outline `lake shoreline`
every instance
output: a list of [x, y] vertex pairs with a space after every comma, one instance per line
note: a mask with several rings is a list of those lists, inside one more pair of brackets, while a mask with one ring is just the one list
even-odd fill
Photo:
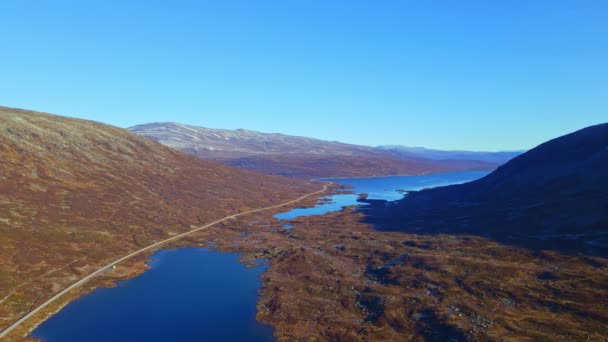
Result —
[[[256, 321], [256, 304], [259, 300], [261, 284], [261, 275], [268, 268], [268, 264], [259, 260], [245, 261], [242, 254], [220, 251], [204, 247], [177, 247], [157, 250], [147, 258], [147, 269], [136, 277], [116, 282], [114, 288], [98, 289], [72, 302], [42, 324], [29, 335], [35, 338], [61, 341], [84, 340], [91, 341], [114, 340], [132, 340], [126, 336], [137, 336], [148, 341], [155, 341], [154, 336], [186, 336], [207, 339], [224, 335], [240, 339], [267, 341], [272, 339], [272, 328]], [[191, 317], [202, 319], [201, 324], [194, 325], [186, 324]], [[220, 312], [231, 319], [218, 318], [210, 321], [203, 317], [217, 317]], [[127, 322], [122, 316], [123, 312], [138, 312], [138, 314], [128, 314]], [[235, 275], [239, 279], [236, 283], [231, 280]], [[165, 293], [165, 289], [174, 289], [172, 293]], [[105, 322], [102, 328], [96, 322]], [[154, 324], [154, 319], [161, 319], [158, 323]], [[80, 329], [71, 329], [76, 324]], [[206, 279], [217, 279], [212, 283]], [[167, 314], [170, 320], [163, 319]], [[241, 312], [251, 313], [243, 316]], [[155, 312], [163, 312], [160, 316]]]
[[490, 172], [495, 169], [470, 169], [472, 170], [460, 171], [449, 171], [431, 172], [427, 172], [411, 174], [401, 174], [385, 175], [371, 176], [349, 177], [333, 177], [311, 178], [308, 180], [312, 181], [318, 181], [337, 180], [360, 179], [373, 179], [378, 178], [401, 177], [411, 177], [422, 176], [435, 175], [456, 173], [465, 172]]
[[[11, 331], [5, 336], [8, 341], [27, 341], [32, 339], [28, 337], [30, 333], [66, 305], [98, 288], [109, 288], [114, 287], [117, 281], [129, 280], [142, 274], [148, 269], [146, 265], [150, 257], [157, 249], [150, 249], [136, 255], [117, 264], [117, 268], [111, 272], [99, 275], [91, 279], [82, 285], [62, 296], [52, 303], [37, 312]], [[169, 249], [172, 245], [176, 248], [181, 247], [207, 247], [213, 242], [205, 241], [204, 237], [217, 230], [220, 225], [223, 227], [224, 223], [210, 226], [208, 229], [190, 231], [188, 236], [163, 244]], [[322, 191], [318, 191], [306, 195], [295, 200], [290, 201], [260, 210], [247, 213], [247, 216], [252, 216], [265, 215], [265, 212], [275, 213], [286, 208], [293, 208], [296, 204], [313, 206], [321, 195], [317, 196]], [[335, 184], [326, 184], [323, 192], [330, 193], [334, 192]], [[231, 251], [239, 253], [247, 254], [246, 251], [223, 250], [219, 249], [219, 251]], [[205, 242], [202, 244], [200, 238]]]

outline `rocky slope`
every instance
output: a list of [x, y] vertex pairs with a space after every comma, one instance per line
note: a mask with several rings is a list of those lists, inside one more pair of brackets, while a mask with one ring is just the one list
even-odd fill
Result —
[[119, 128], [99, 123], [4, 107], [0, 108], [0, 329], [66, 286], [116, 257], [202, 224], [237, 212], [283, 202], [319, 189], [320, 185], [306, 181], [258, 174], [233, 168], [196, 158]]
[[128, 128], [133, 132], [204, 159], [213, 160], [232, 166], [269, 174], [303, 178], [376, 176], [432, 173], [437, 172], [472, 170], [492, 170], [501, 163], [479, 160], [434, 160], [413, 156], [404, 156], [393, 151], [377, 149], [372, 147], [348, 144], [280, 134], [263, 133], [241, 129], [235, 130], [212, 129], [175, 123], [151, 123]]
[[515, 158], [485, 177], [473, 182], [412, 193], [399, 202], [390, 204], [378, 202], [366, 209], [369, 222], [379, 225], [382, 229], [426, 233], [449, 232], [480, 234], [493, 237], [505, 242], [546, 249], [548, 248], [608, 256], [608, 124], [600, 124], [551, 140]]

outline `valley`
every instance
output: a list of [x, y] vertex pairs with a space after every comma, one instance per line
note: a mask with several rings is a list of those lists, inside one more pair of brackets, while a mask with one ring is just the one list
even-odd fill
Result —
[[[605, 285], [608, 280], [608, 263], [602, 258], [563, 254], [551, 251], [537, 251], [501, 244], [491, 239], [470, 235], [435, 234], [427, 235], [378, 231], [372, 226], [362, 222], [365, 215], [351, 206], [338, 211], [317, 215], [295, 217], [288, 221], [295, 228], [283, 229], [284, 222], [273, 218], [285, 208], [250, 215], [188, 235], [185, 239], [173, 242], [166, 248], [211, 247], [220, 251], [242, 253], [245, 264], [261, 259], [267, 260], [269, 269], [261, 276], [262, 286], [257, 306], [257, 319], [274, 328], [274, 336], [281, 341], [302, 340], [372, 341], [379, 340], [408, 340], [505, 341], [570, 339], [600, 341], [607, 332], [604, 298], [608, 290]], [[145, 258], [137, 258], [120, 266], [117, 274], [103, 275], [98, 282], [120, 279], [119, 274], [129, 269], [145, 269]], [[316, 202], [311, 198], [304, 202], [311, 206]]]
[[[491, 181], [510, 173], [532, 185], [542, 173], [529, 171], [541, 165], [548, 167], [555, 156], [564, 157], [563, 140], [578, 139], [571, 164], [592, 162], [597, 175], [604, 162], [604, 125], [590, 130], [599, 133], [565, 136], [515, 158], [494, 172], [466, 171], [415, 176], [321, 179], [316, 182], [258, 174], [204, 161], [112, 126], [3, 107], [4, 170], [3, 195], [3, 264], [2, 313], [5, 339], [19, 341], [50, 337], [61, 331], [69, 340], [74, 332], [59, 319], [81, 297], [95, 314], [100, 303], [93, 300], [101, 287], [110, 294], [133, 281], [141, 283], [154, 268], [154, 253], [203, 247], [217, 252], [238, 253], [244, 266], [256, 266], [256, 260], [265, 260], [267, 269], [256, 276], [259, 282], [255, 303], [256, 320], [279, 341], [365, 341], [388, 340], [436, 341], [602, 340], [607, 333], [608, 264], [598, 244], [592, 249], [577, 246], [524, 244], [521, 239], [503, 238], [501, 225], [493, 224], [497, 231], [462, 230], [460, 221], [449, 221], [449, 212], [459, 212], [473, 224], [485, 224], [464, 205], [433, 218], [425, 210], [403, 216], [410, 206], [417, 205], [427, 196], [484, 183], [483, 189], [492, 189]], [[582, 212], [570, 215], [602, 218], [603, 196]], [[588, 174], [582, 186], [572, 185], [576, 191], [586, 191], [587, 183], [600, 190], [604, 178]], [[560, 178], [583, 168], [572, 166], [552, 174]], [[444, 195], [432, 205], [451, 203]], [[104, 335], [113, 340], [125, 340], [125, 335]], [[537, 184], [552, 184], [551, 178], [541, 177]], [[129, 316], [112, 324], [129, 324]], [[602, 237], [602, 227], [592, 233]], [[552, 153], [554, 145], [562, 152]], [[461, 201], [470, 195], [457, 195]], [[158, 331], [164, 337], [171, 331]]]
[[253, 0], [209, 1], [75, 1], [71, 0], [31, 1], [0, 1], [1, 74], [0, 91], [0, 342], [512, 342], [608, 342], [608, 26], [608, 1], [545, 0], [527, 1], [275, 1]]

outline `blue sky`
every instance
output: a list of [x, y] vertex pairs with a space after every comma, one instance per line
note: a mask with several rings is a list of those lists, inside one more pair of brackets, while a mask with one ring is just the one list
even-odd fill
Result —
[[417, 1], [250, 0], [186, 1], [68, 1], [4, 0], [0, 2], [0, 105], [19, 107], [96, 120], [124, 127], [154, 121], [174, 121], [217, 128], [242, 128], [299, 135], [370, 145], [397, 144], [448, 149], [505, 150], [528, 148], [556, 136], [590, 125], [608, 121], [608, 1], [601, 0]]

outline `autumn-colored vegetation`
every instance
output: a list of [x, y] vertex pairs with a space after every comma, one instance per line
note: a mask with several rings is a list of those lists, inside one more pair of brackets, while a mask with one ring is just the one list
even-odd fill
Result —
[[554, 341], [604, 341], [608, 333], [608, 261], [602, 258], [561, 254], [554, 251], [537, 251], [501, 244], [490, 239], [468, 235], [420, 235], [377, 231], [362, 222], [363, 214], [348, 209], [341, 212], [301, 218], [288, 222], [297, 228], [286, 230], [266, 214], [243, 218], [233, 224], [204, 231], [182, 242], [183, 246], [210, 243], [218, 249], [247, 253], [246, 259], [265, 258], [272, 264], [263, 277], [263, 287], [258, 305], [258, 319], [274, 327], [276, 337], [281, 341]]
[[[518, 247], [480, 236], [431, 232], [420, 234], [378, 231], [365, 222], [365, 214], [348, 208], [343, 211], [291, 220], [294, 229], [286, 230], [268, 211], [249, 214], [195, 233], [164, 247], [206, 246], [244, 254], [243, 261], [266, 258], [271, 266], [263, 276], [257, 318], [275, 328], [275, 336], [281, 341], [557, 341], [604, 341], [608, 335], [608, 261], [601, 257]], [[0, 310], [0, 329], [66, 286], [116, 257], [223, 216], [289, 200], [322, 188], [319, 184], [256, 174], [203, 161], [114, 127], [90, 122], [0, 107]], [[50, 305], [13, 333], [12, 340], [27, 335], [28, 330], [65, 304], [97, 286], [111, 286], [113, 281], [134, 276], [146, 270], [144, 253], [119, 264], [117, 268], [96, 278]], [[311, 197], [298, 205], [316, 203]]]
[[0, 330], [68, 285], [116, 258], [160, 240], [247, 208], [257, 208], [280, 203], [320, 189], [321, 185], [305, 181], [257, 174], [198, 159], [122, 129], [94, 122], [8, 108], [0, 108]]

